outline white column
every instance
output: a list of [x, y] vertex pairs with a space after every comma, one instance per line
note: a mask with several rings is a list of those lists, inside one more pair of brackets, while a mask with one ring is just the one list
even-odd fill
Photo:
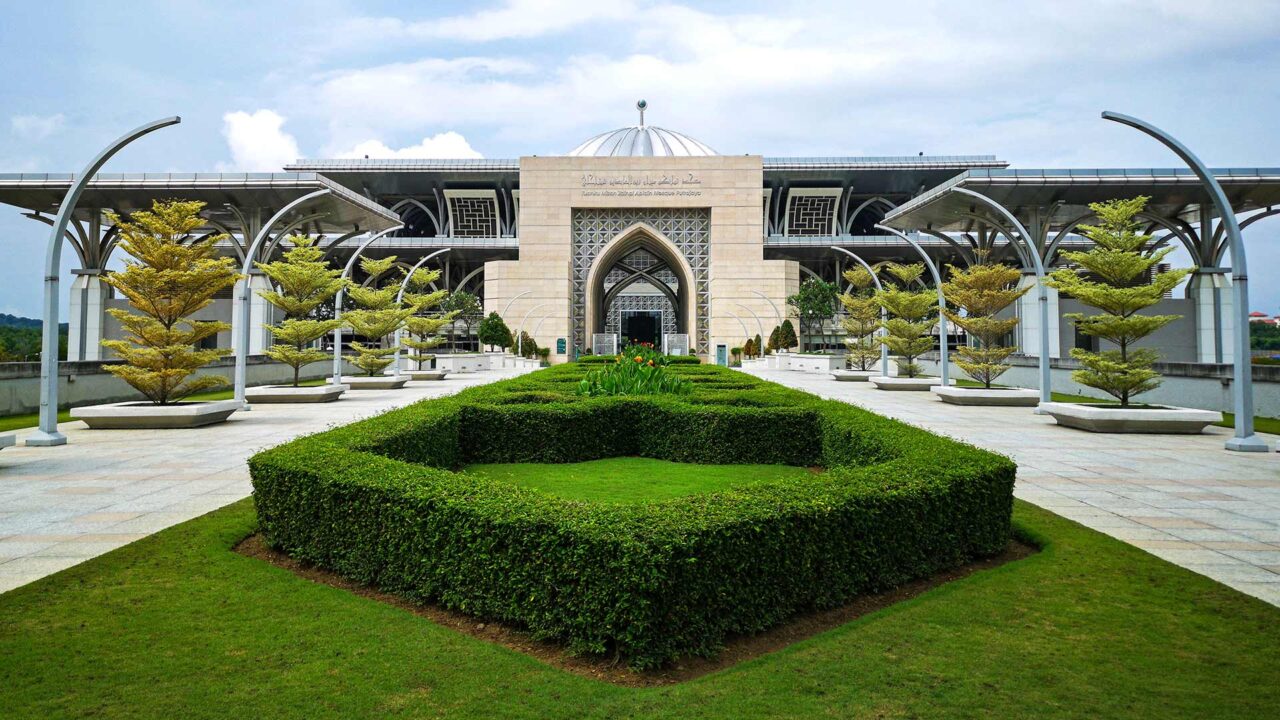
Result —
[[[1019, 319], [1019, 349], [1025, 355], [1039, 358], [1041, 351], [1040, 317], [1038, 292], [1035, 288], [1037, 277], [1033, 274], [1024, 273], [1018, 284], [1019, 288], [1031, 287], [1032, 289], [1019, 298], [1017, 305], [1017, 312]], [[1049, 321], [1049, 358], [1062, 358], [1060, 328], [1061, 322], [1058, 291], [1053, 288], [1046, 288], [1047, 292]]]
[[1198, 273], [1191, 278], [1187, 296], [1194, 300], [1196, 309], [1197, 361], [1207, 363], [1232, 363], [1234, 359], [1233, 345], [1234, 331], [1233, 299], [1230, 276], [1226, 272]]
[[[248, 351], [249, 355], [259, 354], [272, 343], [270, 334], [265, 325], [275, 323], [274, 307], [261, 297], [257, 292], [272, 289], [270, 281], [264, 274], [252, 273], [249, 278], [251, 296], [248, 316], [250, 341]], [[232, 306], [232, 318], [239, 317], [240, 291], [240, 283], [236, 284], [234, 291]], [[235, 330], [232, 334], [232, 348], [239, 346], [239, 331]]]
[[101, 342], [104, 338], [105, 315], [106, 301], [109, 295], [109, 286], [102, 282], [98, 274], [81, 274], [85, 271], [74, 271], [77, 275], [70, 288], [68, 343], [68, 359], [73, 361], [78, 360], [100, 360], [104, 357]]

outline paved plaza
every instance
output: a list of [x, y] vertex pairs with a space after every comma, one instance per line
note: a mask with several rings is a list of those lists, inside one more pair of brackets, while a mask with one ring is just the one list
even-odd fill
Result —
[[[252, 454], [300, 435], [344, 424], [425, 398], [448, 395], [469, 387], [518, 375], [521, 371], [509, 370], [450, 375], [440, 382], [412, 382], [400, 390], [347, 392], [340, 401], [322, 404], [258, 404], [249, 412], [238, 412], [225, 424], [190, 430], [141, 431], [117, 430], [90, 431], [80, 421], [61, 425], [70, 443], [54, 448], [11, 447], [0, 451], [0, 592], [18, 587], [158, 531], [245, 498], [252, 492], [246, 461]], [[30, 431], [18, 431], [19, 442]]]
[[[828, 398], [840, 400], [1007, 455], [1019, 464], [1015, 496], [1276, 605], [1280, 605], [1280, 453], [1230, 453], [1222, 447], [1231, 430], [1215, 427], [1199, 436], [1095, 434], [1057, 426], [1050, 417], [1035, 415], [1030, 408], [961, 407], [942, 403], [930, 393], [879, 391], [868, 383], [834, 381], [830, 376], [789, 371], [749, 369], [753, 375]], [[1276, 437], [1265, 436], [1274, 448]]]

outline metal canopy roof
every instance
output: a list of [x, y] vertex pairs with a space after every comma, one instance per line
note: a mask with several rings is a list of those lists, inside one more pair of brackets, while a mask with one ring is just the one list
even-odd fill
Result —
[[[206, 214], [214, 219], [232, 218], [226, 207], [276, 209], [297, 198], [320, 189], [329, 189], [332, 193], [307, 204], [307, 213], [324, 212], [320, 227], [347, 230], [358, 224], [361, 230], [374, 231], [386, 229], [401, 223], [394, 213], [317, 173], [244, 173], [238, 174], [198, 173], [133, 173], [129, 174], [99, 174], [89, 183], [77, 204], [75, 218], [85, 220], [97, 209], [108, 209], [123, 213], [149, 208], [154, 200], [179, 199], [204, 201], [207, 205]], [[54, 215], [73, 179], [73, 174], [0, 174], [0, 202], [28, 210]]]
[[[971, 215], [987, 216], [989, 211], [973, 198], [952, 191], [957, 188], [966, 188], [987, 196], [1021, 218], [1035, 211], [1052, 228], [1062, 227], [1088, 213], [1088, 203], [1143, 195], [1151, 196], [1148, 210], [1163, 217], [1179, 217], [1194, 222], [1200, 205], [1206, 201], [1199, 179], [1188, 169], [1179, 169], [1052, 169], [1032, 170], [976, 169], [967, 171], [902, 205], [887, 215], [883, 224], [900, 229], [931, 229], [941, 231], [959, 231], [967, 229], [973, 221]], [[1232, 168], [1213, 170], [1235, 210], [1242, 212], [1280, 205], [1280, 168]]]

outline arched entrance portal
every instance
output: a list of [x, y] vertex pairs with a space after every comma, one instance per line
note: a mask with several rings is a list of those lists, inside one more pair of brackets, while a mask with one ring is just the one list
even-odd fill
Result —
[[615, 333], [622, 345], [629, 341], [650, 342], [660, 347], [663, 334], [689, 333], [694, 324], [692, 304], [689, 299], [692, 293], [692, 273], [687, 263], [674, 245], [651, 227], [639, 222], [621, 233], [605, 247], [593, 265], [587, 282], [587, 333]]

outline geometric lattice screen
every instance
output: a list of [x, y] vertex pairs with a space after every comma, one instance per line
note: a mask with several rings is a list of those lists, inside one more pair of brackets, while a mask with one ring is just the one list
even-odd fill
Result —
[[453, 235], [460, 237], [498, 237], [498, 221], [495, 202], [491, 197], [448, 197], [453, 223]]
[[786, 234], [793, 236], [824, 236], [832, 234], [832, 221], [838, 197], [831, 195], [794, 195], [790, 196], [790, 202], [788, 210]]
[[647, 223], [672, 242], [692, 269], [694, 284], [691, 294], [695, 311], [695, 329], [691, 354], [709, 344], [709, 270], [710, 210], [704, 208], [653, 209], [574, 209], [572, 219], [572, 276], [571, 321], [573, 342], [576, 347], [586, 347], [586, 304], [587, 278], [596, 259], [607, 244], [628, 227], [639, 222]]

